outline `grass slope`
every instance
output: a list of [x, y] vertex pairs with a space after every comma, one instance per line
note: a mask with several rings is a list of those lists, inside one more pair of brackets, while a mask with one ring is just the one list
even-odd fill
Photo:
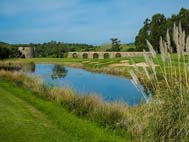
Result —
[[[132, 44], [121, 44], [120, 48], [121, 46], [121, 52], [126, 52], [130, 49], [133, 48], [131, 49], [136, 50], [136, 48], [134, 44], [135, 43], [130, 43]], [[103, 44], [97, 47], [95, 50], [101, 52], [107, 51], [108, 48], [109, 50], [112, 46], [113, 45], [106, 43], [108, 44]]]
[[24, 141], [31, 142], [41, 142], [39, 141], [48, 142], [59, 142], [57, 141], [66, 142], [95, 142], [99, 141], [103, 142], [110, 142], [125, 141], [125, 140], [117, 136], [111, 132], [107, 130], [100, 128], [95, 124], [81, 118], [79, 118], [72, 114], [67, 112], [66, 110], [59, 105], [44, 99], [45, 98], [40, 98], [33, 94], [29, 91], [25, 89], [16, 87], [15, 85], [6, 81], [0, 80], [0, 142], [26, 142]]

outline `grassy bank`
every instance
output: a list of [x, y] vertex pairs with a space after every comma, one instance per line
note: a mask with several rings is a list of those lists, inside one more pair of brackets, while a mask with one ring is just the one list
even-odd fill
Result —
[[126, 138], [122, 138], [115, 135], [114, 133], [99, 127], [97, 124], [88, 121], [84, 119], [79, 118], [74, 115], [70, 113], [58, 104], [54, 102], [49, 101], [42, 97], [42, 98], [33, 93], [29, 89], [25, 89], [18, 87], [13, 83], [4, 80], [0, 80], [0, 141], [5, 142], [26, 142], [24, 141], [33, 142], [39, 141], [52, 142], [64, 142], [62, 141], [68, 142], [91, 141], [91, 142], [104, 141], [126, 141]]
[[129, 106], [121, 104], [115, 103], [105, 103], [101, 101], [101, 99], [95, 96], [82, 96], [75, 94], [72, 90], [65, 88], [51, 88], [44, 86], [42, 80], [41, 80], [37, 78], [31, 78], [17, 72], [0, 71], [0, 78], [6, 80], [13, 82], [18, 86], [21, 87], [28, 88], [34, 93], [38, 94], [38, 96], [45, 98], [54, 102], [62, 106], [71, 112], [81, 117], [87, 118], [87, 119], [97, 123], [101, 126], [108, 128], [123, 136], [134, 136], [133, 132], [129, 131], [127, 129], [134, 119], [130, 118], [130, 112], [125, 110], [129, 109]]

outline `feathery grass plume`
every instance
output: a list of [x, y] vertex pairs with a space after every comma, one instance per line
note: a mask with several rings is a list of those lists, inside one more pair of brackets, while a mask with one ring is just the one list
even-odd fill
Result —
[[187, 37], [186, 44], [186, 54], [189, 54], [189, 37]]
[[162, 61], [165, 62], [166, 60], [165, 47], [164, 48], [165, 44], [164, 45], [163, 40], [161, 36], [160, 38], [160, 44], [159, 42], [160, 46], [160, 49]]
[[170, 37], [169, 30], [167, 30], [166, 38], [167, 42], [168, 50], [171, 54], [173, 51], [173, 50], [171, 46], [171, 41]]
[[139, 82], [139, 77], [136, 75], [134, 71], [130, 70], [129, 72], [132, 78], [131, 82], [140, 93], [142, 94], [145, 101], [146, 102], [148, 102], [149, 99], [146, 95], [144, 91], [144, 89], [147, 89], [145, 88], [141, 85], [142, 83], [140, 82], [144, 80], [142, 79], [141, 78]]
[[[167, 41], [163, 41], [160, 37], [160, 47], [161, 57], [163, 64], [163, 69], [160, 65], [160, 72], [163, 78], [158, 77], [158, 85], [160, 86], [159, 90], [155, 90], [154, 93], [163, 103], [159, 106], [159, 111], [155, 111], [154, 114], [156, 117], [152, 120], [152, 124], [147, 134], [151, 136], [151, 140], [158, 141], [185, 141], [189, 140], [189, 119], [187, 119], [188, 115], [189, 115], [188, 111], [189, 107], [189, 87], [188, 83], [189, 79], [189, 72], [186, 66], [188, 63], [188, 59], [187, 61], [184, 54], [184, 50], [188, 48], [188, 37], [186, 37], [185, 33], [182, 28], [180, 23], [178, 28], [175, 24], [174, 27], [173, 38], [176, 46], [177, 52], [177, 63], [173, 64], [175, 57], [170, 54], [170, 47], [171, 47], [170, 43], [170, 38], [167, 34]], [[146, 58], [146, 62], [150, 63], [149, 58], [145, 57]], [[158, 60], [158, 57], [154, 58], [154, 59]], [[149, 48], [153, 48], [150, 45]], [[160, 63], [162, 61], [157, 61]]]
[[136, 64], [132, 58], [131, 60], [131, 64], [134, 65], [134, 69], [137, 74], [140, 72], [138, 66], [136, 66]]
[[137, 84], [135, 85], [139, 84], [139, 81], [137, 76], [134, 71], [130, 70], [129, 72], [131, 76], [134, 83], [135, 84]]
[[148, 72], [146, 67], [144, 66], [142, 66], [143, 69], [148, 80], [152, 80], [151, 79], [149, 72]]
[[155, 76], [156, 74], [156, 69], [154, 68], [156, 68], [154, 63], [153, 60], [149, 55], [145, 54], [145, 50], [143, 56], [144, 56], [145, 62], [149, 67], [151, 71], [152, 71]]
[[186, 36], [185, 31], [182, 30], [181, 22], [180, 24], [179, 22], [179, 27], [176, 26], [176, 24], [174, 24], [173, 37], [174, 42], [176, 46], [178, 56], [179, 60], [182, 54], [183, 54], [185, 49], [186, 41], [185, 42]]
[[179, 30], [175, 23], [174, 22], [173, 35], [173, 39], [176, 46], [176, 50], [177, 52], [178, 58], [180, 58], [181, 50], [180, 52], [179, 43]]
[[172, 67], [171, 54], [169, 53], [173, 52], [171, 50], [170, 40], [169, 42], [170, 39], [169, 32], [167, 32], [167, 39], [168, 40], [164, 41], [161, 36], [160, 39], [160, 49], [161, 57], [163, 64], [163, 71], [162, 71], [165, 77], [165, 75], [170, 71], [165, 68], [169, 67], [172, 73]]
[[147, 45], [149, 48], [150, 52], [151, 52], [153, 57], [155, 58], [157, 54], [150, 42], [147, 40], [146, 41]]

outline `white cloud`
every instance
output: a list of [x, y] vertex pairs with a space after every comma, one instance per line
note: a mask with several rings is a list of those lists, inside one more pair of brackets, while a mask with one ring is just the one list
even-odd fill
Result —
[[[65, 0], [0, 0], [0, 39], [3, 40], [17, 42], [25, 41], [26, 42], [30, 42], [47, 41], [52, 39], [57, 40], [71, 42], [77, 42], [98, 43], [108, 41], [110, 37], [116, 37], [120, 38], [124, 42], [129, 42], [134, 41], [135, 36], [142, 25], [145, 18], [150, 17], [157, 12], [161, 12], [166, 14], [177, 13], [181, 6], [189, 7], [189, 2], [187, 5], [183, 2], [184, 3], [174, 3], [174, 6], [170, 5], [170, 1], [168, 0], [151, 1], [141, 0], [137, 1], [133, 0]], [[162, 5], [161, 3], [165, 3]], [[5, 19], [4, 21], [1, 19]], [[181, 0], [174, 0], [179, 1]]]

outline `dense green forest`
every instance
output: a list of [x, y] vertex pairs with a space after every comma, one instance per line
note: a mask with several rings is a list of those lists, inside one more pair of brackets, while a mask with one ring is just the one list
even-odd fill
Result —
[[[174, 24], [179, 25], [179, 23], [181, 24], [182, 28], [186, 33], [188, 36], [189, 32], [189, 9], [186, 9], [182, 8], [178, 14], [173, 14], [170, 18], [166, 18], [163, 14], [158, 13], [152, 16], [151, 20], [147, 18], [144, 22], [144, 24], [142, 28], [140, 29], [138, 34], [135, 39], [136, 50], [141, 51], [144, 49], [147, 50], [147, 48], [146, 39], [150, 41], [150, 42], [158, 53], [159, 51], [159, 41], [161, 36], [164, 40], [165, 39], [167, 31], [167, 29], [169, 33], [172, 33], [174, 25]], [[172, 34], [171, 36], [171, 40], [173, 43]], [[175, 51], [175, 47], [173, 47], [173, 51]]]

